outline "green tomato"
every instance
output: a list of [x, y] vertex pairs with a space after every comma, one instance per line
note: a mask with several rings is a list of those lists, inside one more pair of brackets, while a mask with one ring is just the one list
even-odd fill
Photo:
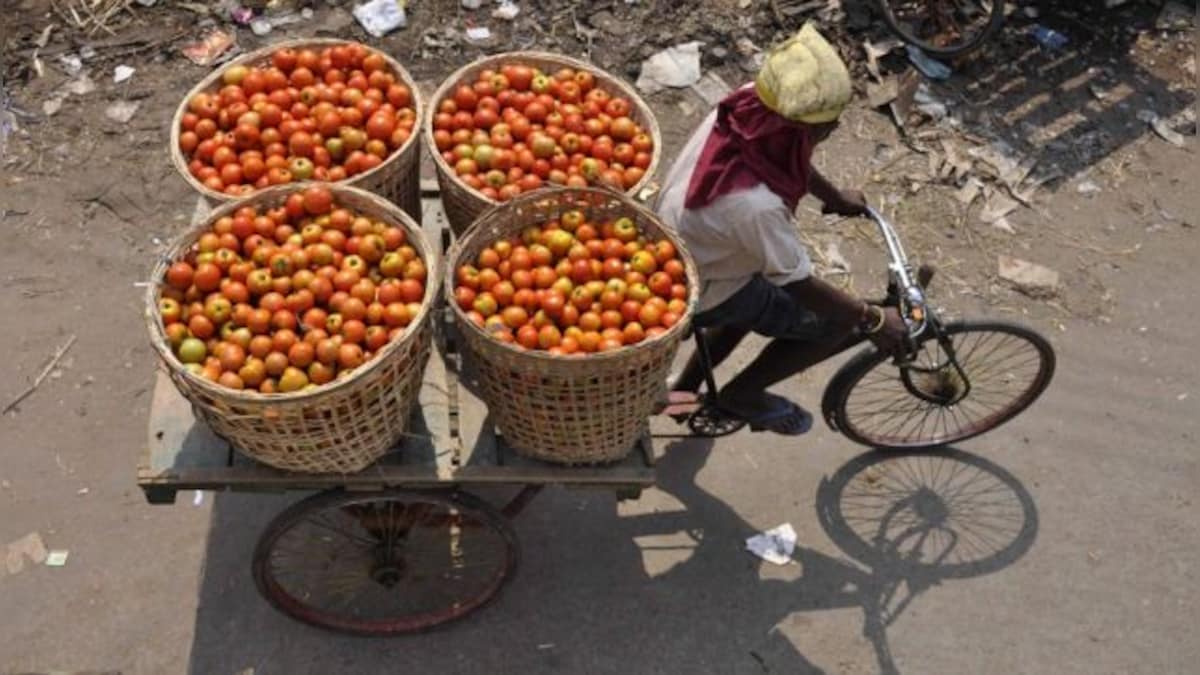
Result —
[[190, 337], [183, 340], [178, 349], [178, 356], [183, 363], [188, 364], [197, 364], [203, 361], [207, 355], [207, 348], [204, 342], [198, 338]]

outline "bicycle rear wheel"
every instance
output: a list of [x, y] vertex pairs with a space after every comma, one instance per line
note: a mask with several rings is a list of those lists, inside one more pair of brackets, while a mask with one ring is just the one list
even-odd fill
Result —
[[1046, 339], [1027, 327], [1003, 321], [964, 321], [945, 325], [939, 332], [929, 331], [920, 339], [913, 362], [897, 369], [886, 355], [871, 347], [854, 356], [835, 376], [824, 394], [823, 411], [829, 425], [857, 443], [884, 449], [928, 448], [955, 443], [982, 434], [1008, 421], [1032, 404], [1048, 386], [1056, 365], [1055, 353]]
[[903, 40], [918, 47], [931, 55], [947, 57], [961, 54], [977, 48], [999, 28], [1004, 19], [1004, 0], [878, 0], [883, 18], [889, 29]]

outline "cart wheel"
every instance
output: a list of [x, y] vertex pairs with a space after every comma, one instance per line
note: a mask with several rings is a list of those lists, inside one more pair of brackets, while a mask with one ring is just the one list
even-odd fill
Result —
[[252, 569], [259, 591], [274, 607], [301, 621], [323, 628], [362, 635], [387, 636], [426, 630], [464, 616], [490, 602], [514, 570], [519, 556], [515, 535], [508, 523], [494, 508], [469, 494], [390, 490], [382, 493], [360, 494], [331, 491], [310, 497], [291, 506], [273, 520], [257, 544]]

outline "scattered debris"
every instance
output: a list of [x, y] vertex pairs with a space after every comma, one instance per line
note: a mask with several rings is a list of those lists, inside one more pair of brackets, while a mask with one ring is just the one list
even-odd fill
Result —
[[36, 47], [40, 48], [44, 48], [48, 45], [50, 37], [53, 31], [58, 25], [51, 23], [46, 26], [39, 35], [35, 42]]
[[866, 86], [868, 103], [871, 108], [880, 108], [889, 104], [896, 99], [899, 93], [899, 87], [897, 79], [893, 76], [888, 76], [878, 83], [874, 82], [868, 82]]
[[1037, 298], [1049, 298], [1055, 296], [1058, 292], [1060, 280], [1058, 272], [1047, 267], [1001, 254], [998, 258], [998, 274], [1001, 279], [1007, 282], [1020, 292], [1030, 297]]
[[1030, 35], [1040, 46], [1048, 50], [1053, 51], [1062, 50], [1069, 42], [1069, 38], [1063, 34], [1050, 28], [1038, 24], [1034, 24], [1030, 29]]
[[797, 535], [789, 522], [781, 525], [746, 539], [746, 549], [761, 558], [777, 565], [785, 565], [793, 561], [792, 557], [797, 539]]
[[194, 506], [202, 506], [204, 498], [204, 493], [200, 490], [196, 490], [194, 494], [193, 503]]
[[493, 10], [492, 16], [501, 20], [512, 21], [518, 16], [521, 8], [511, 0], [501, 0], [500, 6]]
[[45, 565], [52, 567], [61, 567], [65, 565], [69, 556], [69, 551], [65, 550], [51, 550], [48, 554], [45, 560]]
[[89, 494], [90, 490], [89, 488], [85, 487], [84, 487], [77, 490], [77, 495], [84, 496], [88, 494]]
[[184, 46], [181, 50], [185, 56], [197, 66], [207, 66], [212, 64], [236, 44], [236, 39], [233, 33], [218, 29], [214, 29], [201, 40]]
[[1001, 192], [985, 187], [984, 192], [986, 201], [979, 217], [982, 222], [990, 224], [995, 224], [1017, 209], [1021, 205], [1018, 201]]
[[899, 76], [897, 96], [890, 104], [889, 108], [895, 123], [902, 130], [906, 129], [908, 117], [912, 108], [917, 90], [924, 83], [919, 71], [914, 68], [909, 68], [905, 73]]
[[65, 0], [61, 3], [52, 1], [51, 6], [57, 15], [66, 22], [85, 32], [89, 37], [102, 30], [110, 35], [116, 35], [115, 31], [109, 26], [109, 21], [123, 12], [128, 12], [133, 0]]
[[396, 29], [405, 27], [408, 23], [404, 5], [400, 0], [369, 0], [368, 2], [355, 6], [352, 12], [353, 16], [368, 33], [376, 38], [380, 38]]
[[235, 5], [229, 9], [229, 18], [239, 25], [246, 25], [251, 24], [254, 19], [254, 12], [251, 8], [239, 5]]
[[982, 191], [985, 185], [977, 178], [971, 177], [955, 192], [955, 197], [957, 201], [965, 206], [971, 206]]
[[1150, 110], [1144, 109], [1137, 112], [1137, 118], [1146, 123], [1162, 138], [1176, 147], [1184, 147], [1186, 142], [1184, 136], [1173, 129], [1167, 121], [1162, 119], [1158, 114]]
[[128, 123], [135, 115], [140, 106], [139, 102], [133, 101], [125, 101], [121, 100], [113, 103], [108, 106], [105, 111], [105, 116], [109, 119], [118, 123], [123, 124]]
[[1088, 178], [1077, 185], [1076, 190], [1079, 194], [1089, 197], [1093, 196], [1102, 192], [1102, 188], [1095, 182]]
[[461, 0], [461, 4], [463, 8], [470, 10], [475, 10], [479, 9], [482, 5], [482, 0]]
[[268, 34], [274, 29], [270, 21], [263, 18], [255, 18], [250, 21], [251, 32], [258, 36], [263, 36]]
[[705, 74], [696, 84], [692, 85], [692, 89], [711, 106], [715, 106], [732, 91], [732, 87], [719, 75], [714, 71]]
[[0, 158], [4, 157], [6, 153], [8, 139], [11, 134], [19, 129], [17, 114], [13, 109], [11, 100], [6, 90], [0, 84]]
[[748, 38], [744, 37], [740, 37], [735, 42], [735, 48], [742, 57], [739, 63], [739, 67], [746, 72], [751, 73], [755, 73], [760, 70], [765, 57], [761, 48]]
[[67, 55], [60, 55], [58, 61], [60, 65], [69, 76], [74, 76], [80, 73], [83, 67], [82, 59], [78, 55], [69, 54]]
[[121, 64], [115, 67], [114, 70], [113, 83], [119, 83], [124, 82], [132, 77], [137, 70], [133, 67]]
[[47, 559], [48, 553], [39, 532], [34, 531], [6, 545], [5, 564], [6, 569], [9, 575], [20, 573], [24, 568], [26, 557], [35, 564], [41, 564]]
[[90, 93], [96, 90], [96, 85], [86, 73], [81, 75], [77, 78], [67, 83], [63, 88], [67, 93], [78, 96], [82, 96]]
[[304, 7], [299, 13], [293, 12], [272, 16], [258, 17], [251, 20], [249, 24], [252, 32], [256, 35], [261, 36], [266, 35], [276, 28], [309, 20], [313, 17], [313, 10], [308, 7]]
[[906, 51], [909, 59], [923, 75], [931, 79], [938, 80], [943, 80], [949, 78], [952, 72], [949, 66], [927, 55], [921, 50], [912, 44], [906, 46]]
[[38, 375], [32, 384], [28, 387], [0, 411], [0, 415], [6, 414], [15, 409], [21, 402], [35, 391], [43, 382], [63, 357], [70, 349], [76, 341], [77, 336], [73, 333], [66, 342], [58, 348], [54, 355]]
[[1192, 29], [1196, 11], [1194, 6], [1190, 8], [1184, 3], [1179, 0], [1168, 0], [1163, 6], [1157, 18], [1155, 27], [1159, 30], [1170, 31], [1187, 31]]
[[703, 43], [698, 40], [674, 46], [656, 53], [642, 63], [636, 86], [646, 94], [654, 94], [668, 87], [679, 88], [690, 86], [697, 83], [701, 79], [700, 60], [700, 48]]
[[948, 109], [945, 103], [935, 98], [928, 87], [925, 83], [921, 83], [916, 92], [913, 99], [917, 109], [935, 122], [945, 118], [948, 114]]
[[867, 71], [877, 80], [883, 80], [879, 66], [879, 59], [904, 45], [900, 40], [893, 38], [889, 39], [875, 43], [868, 41], [864, 41], [863, 46], [867, 59]]
[[474, 42], [483, 42], [488, 40], [491, 38], [492, 34], [489, 28], [485, 26], [472, 26], [465, 29], [465, 34], [468, 40]]

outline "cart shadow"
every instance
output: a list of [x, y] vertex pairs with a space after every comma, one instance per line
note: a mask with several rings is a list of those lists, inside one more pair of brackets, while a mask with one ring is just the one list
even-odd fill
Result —
[[[671, 444], [658, 465], [660, 490], [679, 507], [642, 513], [643, 508], [614, 507], [609, 494], [547, 489], [516, 525], [524, 544], [520, 570], [495, 604], [458, 623], [423, 635], [386, 640], [346, 637], [310, 628], [280, 615], [259, 597], [248, 569], [257, 537], [270, 519], [298, 497], [220, 494], [215, 501], [190, 660], [190, 673], [231, 673], [254, 667], [254, 673], [336, 672], [713, 672], [823, 673], [789, 638], [787, 627], [806, 613], [845, 610], [862, 612], [862, 634], [871, 644], [882, 673], [897, 673], [886, 632], [918, 595], [945, 581], [996, 572], [1020, 558], [1035, 542], [1038, 521], [1033, 499], [1017, 479], [992, 462], [962, 451], [904, 455], [867, 453], [851, 460], [821, 482], [815, 506], [821, 527], [848, 558], [835, 557], [801, 545], [792, 556], [798, 564], [775, 569], [743, 551], [740, 543], [757, 530], [725, 502], [698, 485], [697, 478], [713, 451], [712, 441], [687, 440]], [[781, 580], [773, 571], [799, 569], [800, 575]]]

